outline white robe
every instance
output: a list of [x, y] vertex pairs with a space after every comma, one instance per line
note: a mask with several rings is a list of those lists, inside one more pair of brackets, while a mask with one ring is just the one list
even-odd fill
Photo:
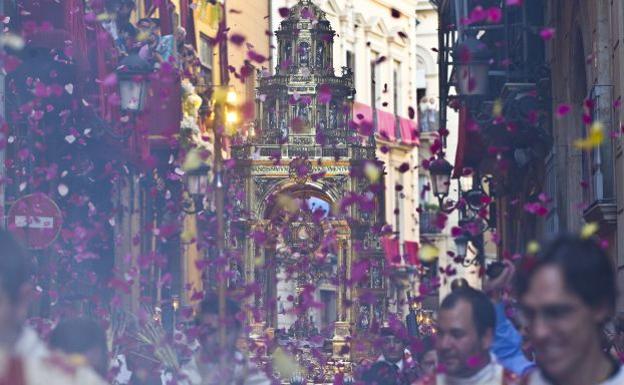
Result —
[[436, 374], [436, 385], [502, 385], [504, 378], [504, 370], [503, 366], [499, 364], [493, 356], [491, 357], [490, 363], [478, 372], [470, 377], [464, 378], [450, 376], [443, 373]]

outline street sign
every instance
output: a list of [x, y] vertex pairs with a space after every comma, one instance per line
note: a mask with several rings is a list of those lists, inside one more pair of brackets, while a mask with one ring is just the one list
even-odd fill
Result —
[[17, 200], [11, 207], [8, 213], [8, 230], [28, 248], [37, 250], [46, 248], [56, 239], [62, 226], [62, 215], [60, 210], [56, 203], [46, 195], [42, 193], [35, 193], [23, 197]]

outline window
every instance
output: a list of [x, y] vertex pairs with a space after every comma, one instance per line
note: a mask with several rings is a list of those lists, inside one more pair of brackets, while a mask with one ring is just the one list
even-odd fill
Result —
[[356, 69], [355, 54], [353, 51], [347, 50], [346, 53], [346, 67], [350, 68], [353, 72], [353, 76], [354, 84], [356, 84], [356, 76], [355, 78]]
[[380, 55], [376, 52], [372, 51], [371, 54], [372, 59], [371, 64], [371, 107], [376, 108], [378, 104], [378, 100], [381, 94], [381, 80], [380, 72], [378, 66], [382, 64], [377, 64], [377, 61]]
[[371, 74], [370, 77], [370, 87], [371, 99], [370, 103], [371, 107], [376, 108], [376, 96], [377, 98], [376, 91], [376, 66], [375, 61], [372, 61], [370, 67]]
[[552, 199], [550, 211], [548, 213], [545, 219], [545, 235], [551, 235], [556, 234], [559, 230], [559, 223], [557, 201], [557, 177], [555, 159], [556, 155], [553, 150], [547, 157], [545, 163], [545, 194]]
[[430, 203], [431, 195], [429, 190], [430, 190], [429, 178], [428, 175], [423, 174], [419, 174], [419, 187], [418, 194], [420, 198], [421, 202], [425, 204]]
[[402, 82], [401, 75], [401, 62], [395, 61], [394, 69], [393, 74], [393, 92], [394, 114], [398, 117], [403, 111], [401, 93], [399, 92], [399, 88]]
[[393, 77], [393, 103], [395, 119], [395, 135], [397, 140], [401, 140], [402, 136], [400, 126], [399, 115], [402, 110], [401, 101], [401, 96], [399, 91], [399, 87], [401, 83], [401, 66], [400, 62], [396, 61], [394, 62]]
[[202, 34], [200, 36], [199, 57], [201, 64], [212, 72], [213, 66], [213, 44], [210, 38]]
[[400, 243], [403, 243], [404, 236], [403, 233], [403, 225], [405, 212], [404, 207], [404, 196], [403, 192], [404, 186], [404, 174], [400, 173], [396, 181], [395, 192], [395, 208], [394, 212], [395, 216], [395, 230], [398, 234], [398, 236]]

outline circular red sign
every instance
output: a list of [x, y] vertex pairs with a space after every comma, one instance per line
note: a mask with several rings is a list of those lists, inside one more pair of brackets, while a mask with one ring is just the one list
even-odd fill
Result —
[[22, 241], [24, 245], [30, 249], [43, 249], [49, 246], [57, 237], [62, 226], [62, 217], [60, 209], [55, 202], [46, 195], [42, 193], [35, 193], [23, 197], [17, 200], [11, 207], [8, 213], [8, 229], [14, 236]]

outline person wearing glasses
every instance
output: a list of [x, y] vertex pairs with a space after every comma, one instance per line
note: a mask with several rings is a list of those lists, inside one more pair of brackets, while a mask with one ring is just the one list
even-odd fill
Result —
[[534, 355], [538, 368], [527, 376], [524, 382], [528, 385], [615, 385], [624, 384], [624, 371], [619, 364], [602, 349], [602, 329], [614, 313], [616, 301], [616, 289], [615, 272], [610, 259], [595, 241], [571, 235], [562, 235], [545, 245], [537, 256], [528, 258], [517, 272], [517, 290], [529, 340], [533, 347]]

